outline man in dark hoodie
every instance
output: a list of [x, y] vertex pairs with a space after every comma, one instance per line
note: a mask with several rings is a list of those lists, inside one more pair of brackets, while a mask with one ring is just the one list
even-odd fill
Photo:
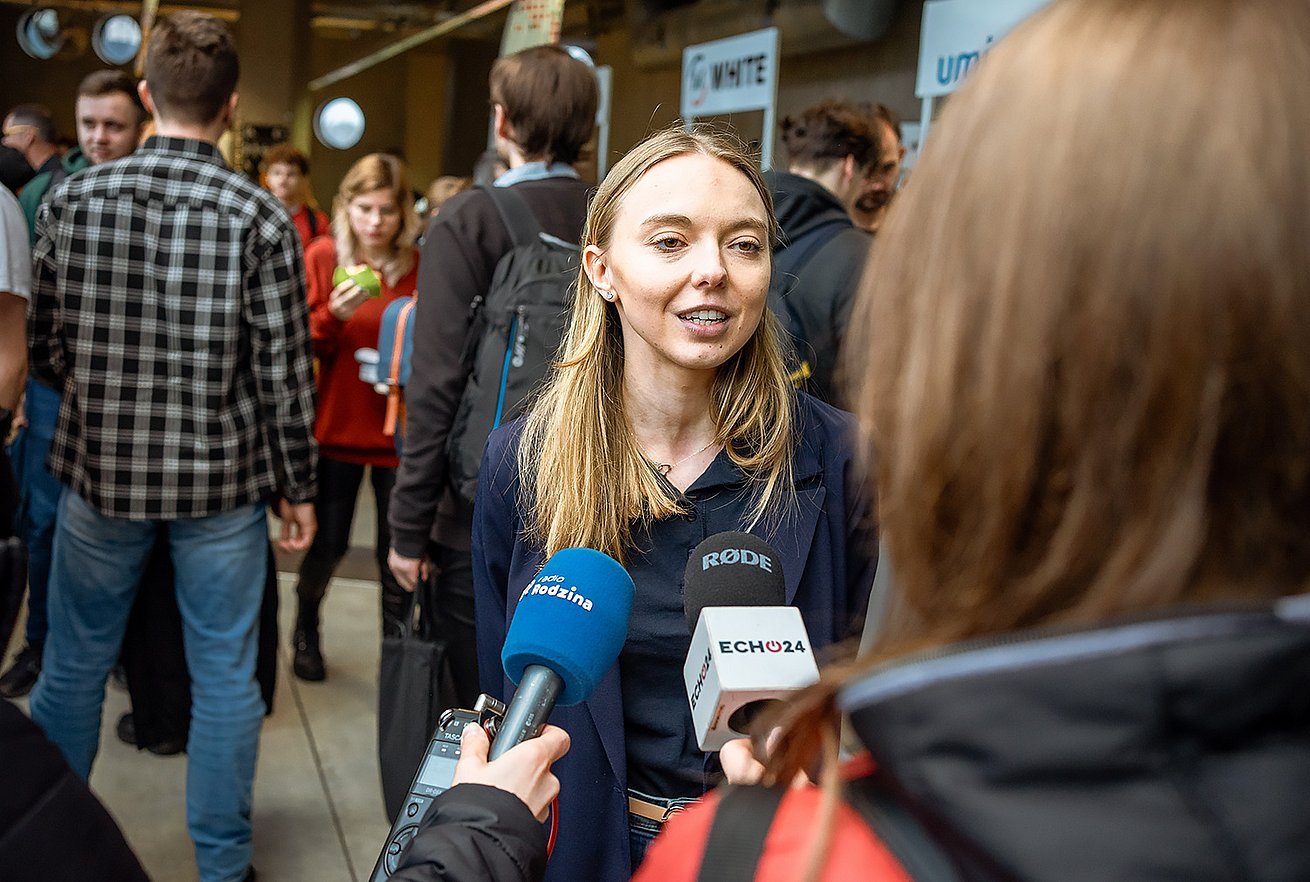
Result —
[[855, 226], [849, 212], [878, 163], [880, 138], [872, 119], [853, 103], [826, 100], [782, 121], [781, 132], [789, 159], [788, 171], [768, 174], [782, 235], [775, 258], [769, 303], [793, 338], [798, 355], [792, 378], [796, 385], [831, 403], [841, 404], [840, 381], [836, 375], [840, 343], [871, 242], [871, 235]]

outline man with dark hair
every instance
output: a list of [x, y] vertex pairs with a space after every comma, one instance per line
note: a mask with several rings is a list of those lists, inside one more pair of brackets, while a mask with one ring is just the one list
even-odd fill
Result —
[[3, 145], [19, 151], [37, 174], [58, 169], [60, 160], [54, 124], [49, 110], [43, 106], [35, 104], [22, 104], [13, 108], [3, 120]]
[[853, 103], [826, 100], [782, 121], [782, 139], [789, 155], [788, 171], [768, 173], [783, 241], [775, 254], [769, 303], [791, 335], [798, 354], [793, 379], [797, 385], [830, 402], [840, 403], [837, 376], [839, 347], [869, 249], [870, 236], [855, 226], [849, 212], [879, 159], [878, 134], [870, 119]]
[[[25, 646], [0, 678], [0, 697], [15, 698], [31, 691], [40, 672], [47, 627], [46, 601], [57, 504], [63, 487], [44, 465], [54, 437], [60, 402], [59, 391], [33, 379], [28, 379], [24, 399], [25, 424], [16, 437], [11, 451], [19, 485], [21, 502], [17, 527], [28, 551], [29, 596]], [[118, 70], [101, 70], [88, 75], [79, 86], [75, 107], [79, 145], [66, 153], [54, 169], [35, 175], [19, 196], [30, 245], [35, 243], [36, 213], [48, 193], [65, 178], [93, 165], [121, 158], [135, 151], [145, 116], [134, 78]]]
[[875, 234], [881, 226], [899, 183], [902, 161], [907, 151], [901, 140], [898, 116], [885, 105], [878, 103], [861, 105], [874, 119], [880, 135], [880, 156], [877, 166], [866, 179], [865, 185], [855, 203], [852, 213], [857, 225]]
[[88, 776], [96, 752], [106, 676], [117, 658], [136, 588], [158, 533], [169, 542], [192, 682], [192, 720], [187, 747], [187, 821], [202, 882], [251, 880], [251, 794], [264, 704], [255, 677], [257, 633], [268, 551], [266, 504], [277, 498], [284, 550], [305, 549], [314, 534], [313, 382], [302, 254], [296, 230], [275, 198], [226, 166], [215, 145], [236, 112], [237, 55], [225, 25], [199, 12], [180, 12], [158, 21], [151, 35], [141, 96], [158, 130], [133, 156], [91, 167], [59, 184], [38, 212], [29, 339], [33, 374], [65, 392], [49, 467], [67, 486], [59, 505], [50, 584], [50, 622], [42, 674], [31, 696], [31, 714], [80, 775]]
[[[471, 542], [472, 507], [452, 489], [447, 448], [459, 402], [470, 377], [462, 355], [469, 329], [470, 304], [490, 291], [498, 263], [515, 245], [488, 191], [473, 189], [453, 196], [427, 228], [420, 262], [412, 373], [406, 392], [407, 436], [390, 504], [392, 545], [387, 564], [406, 590], [425, 582], [425, 609], [437, 613], [436, 630], [449, 647], [456, 690], [461, 703], [472, 701], [479, 693], [473, 615]], [[495, 61], [489, 78], [497, 152], [510, 166], [493, 184], [520, 198], [543, 232], [568, 242], [579, 241], [590, 189], [572, 166], [593, 132], [599, 90], [593, 70], [556, 46], [540, 46]]]

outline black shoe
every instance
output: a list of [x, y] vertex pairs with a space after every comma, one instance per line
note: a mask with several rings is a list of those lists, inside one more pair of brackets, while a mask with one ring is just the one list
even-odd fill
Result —
[[293, 634], [292, 641], [294, 650], [293, 665], [293, 671], [299, 679], [311, 682], [319, 682], [324, 680], [326, 676], [324, 661], [318, 643], [317, 635], [310, 636], [304, 631], [298, 630]]
[[[138, 746], [135, 729], [133, 712], [128, 711], [120, 717], [116, 726], [116, 734], [120, 741], [129, 745]], [[158, 756], [172, 756], [183, 752], [186, 747], [185, 739], [170, 739], [151, 745], [145, 746], [147, 751]]]
[[137, 746], [133, 713], [129, 711], [123, 714], [118, 720], [115, 731], [117, 736], [120, 741], [131, 746]]
[[35, 685], [41, 670], [42, 662], [42, 650], [28, 645], [19, 652], [10, 668], [0, 676], [0, 696], [10, 699], [14, 699], [27, 695]]
[[241, 882], [256, 882], [256, 872], [252, 865], [247, 871], [246, 874], [242, 877]]

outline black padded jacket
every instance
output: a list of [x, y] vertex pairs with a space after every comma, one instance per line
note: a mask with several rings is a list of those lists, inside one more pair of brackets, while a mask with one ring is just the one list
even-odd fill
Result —
[[854, 225], [838, 198], [823, 186], [808, 179], [785, 172], [773, 172], [766, 176], [773, 193], [782, 240], [774, 257], [774, 274], [769, 293], [769, 305], [795, 340], [799, 364], [794, 375], [798, 387], [836, 406], [843, 406], [840, 390], [839, 363], [840, 345], [870, 249], [872, 235]]
[[91, 792], [85, 781], [74, 773], [52, 742], [12, 703], [0, 699], [0, 877], [7, 882], [148, 882], [148, 877], [111, 816]]
[[535, 819], [525, 804], [512, 794], [486, 785], [462, 784], [444, 793], [434, 801], [419, 831], [399, 860], [396, 872], [390, 876], [390, 882], [535, 882], [545, 876], [547, 837], [544, 826]]
[[[976, 882], [1100, 882], [1108, 880], [1188, 880], [1194, 882], [1294, 882], [1310, 879], [1310, 815], [1303, 806], [1310, 788], [1310, 597], [1300, 596], [1266, 609], [1216, 611], [1176, 610], [1169, 617], [1074, 632], [1015, 635], [885, 667], [844, 688], [839, 702], [880, 768], [869, 783], [914, 818], [955, 864], [957, 875], [912, 873], [917, 880], [952, 878]], [[899, 825], [874, 829], [891, 848], [915, 840]], [[906, 868], [915, 865], [914, 854], [897, 854]]]

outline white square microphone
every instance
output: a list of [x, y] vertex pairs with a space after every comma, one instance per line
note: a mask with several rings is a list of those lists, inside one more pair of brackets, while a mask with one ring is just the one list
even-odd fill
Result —
[[791, 693], [819, 681], [818, 671], [799, 610], [789, 606], [704, 607], [696, 626], [684, 667], [684, 679], [699, 747], [706, 751], [718, 751], [728, 740], [749, 736], [748, 725], [754, 703], [785, 698]]

